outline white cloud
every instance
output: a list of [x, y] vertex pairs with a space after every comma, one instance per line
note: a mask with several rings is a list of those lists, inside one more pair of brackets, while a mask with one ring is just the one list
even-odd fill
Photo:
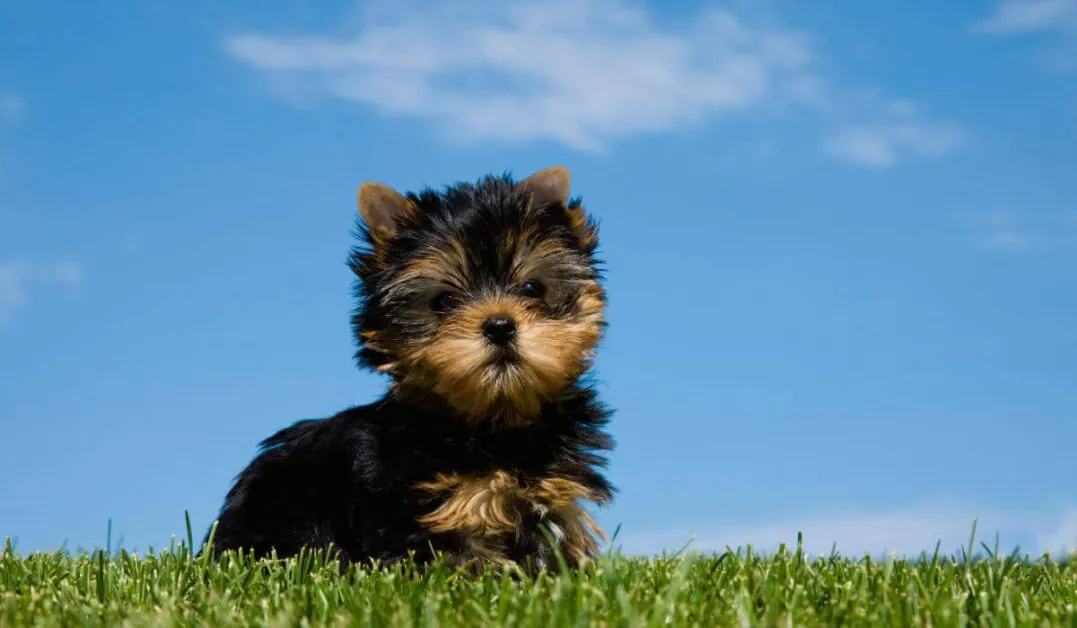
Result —
[[431, 119], [455, 136], [521, 140], [552, 139], [580, 149], [595, 149], [612, 137], [668, 129], [718, 114], [749, 109], [772, 95], [803, 71], [811, 56], [804, 42], [793, 32], [753, 28], [725, 9], [707, 9], [687, 26], [661, 28], [645, 12], [621, 0], [557, 0], [540, 2], [472, 2], [371, 17], [361, 35], [348, 41], [320, 37], [286, 38], [242, 34], [226, 42], [231, 54], [261, 70], [296, 74], [325, 95], [368, 104], [385, 113]]
[[[601, 150], [617, 138], [689, 127], [722, 116], [756, 114], [792, 106], [818, 112], [843, 95], [817, 76], [809, 35], [745, 16], [728, 8], [708, 7], [688, 19], [660, 21], [632, 0], [471, 0], [427, 5], [377, 3], [363, 14], [361, 33], [350, 38], [241, 34], [226, 39], [226, 50], [237, 59], [264, 73], [275, 94], [300, 107], [329, 97], [359, 103], [387, 115], [426, 119], [454, 140], [553, 141], [581, 150]], [[891, 141], [889, 164], [902, 152], [926, 154], [924, 138]], [[915, 128], [898, 131], [899, 136], [916, 135]]]
[[882, 168], [894, 165], [903, 152], [930, 157], [944, 155], [958, 148], [964, 141], [964, 135], [957, 127], [947, 124], [935, 124], [916, 121], [901, 122], [847, 127], [839, 129], [824, 142], [824, 150], [838, 158], [869, 167]]
[[14, 311], [28, 304], [32, 288], [38, 285], [61, 284], [69, 286], [77, 284], [82, 280], [84, 273], [82, 266], [75, 262], [66, 261], [52, 262], [33, 262], [22, 260], [0, 263], [0, 324], [6, 323]]
[[1004, 0], [997, 5], [995, 12], [972, 25], [974, 32], [987, 35], [1012, 35], [1046, 31], [1071, 29], [1077, 26], [1077, 0]]
[[1018, 217], [1016, 213], [1009, 211], [993, 211], [971, 215], [969, 221], [978, 231], [977, 243], [984, 248], [1011, 251], [1021, 251], [1033, 249], [1041, 244], [1039, 237], [1028, 231], [1027, 227], [1018, 225]]
[[1032, 38], [1036, 65], [1048, 71], [1070, 74], [1077, 70], [1077, 0], [1002, 0], [991, 14], [972, 24], [971, 31], [981, 36], [994, 37], [1013, 37], [1024, 36]]
[[965, 132], [953, 123], [935, 121], [925, 118], [916, 102], [906, 99], [888, 99], [871, 90], [845, 94], [829, 111], [832, 118], [839, 121], [823, 141], [822, 147], [825, 152], [835, 158], [858, 165], [879, 169], [891, 167], [905, 155], [914, 155], [920, 157], [939, 157], [961, 148], [968, 140]]
[[1060, 525], [1058, 517], [992, 512], [987, 513], [952, 505], [930, 504], [925, 506], [877, 512], [853, 511], [784, 521], [714, 527], [686, 528], [647, 533], [621, 535], [616, 542], [626, 554], [650, 554], [677, 550], [689, 543], [688, 551], [723, 551], [728, 547], [735, 550], [750, 545], [757, 551], [768, 552], [775, 551], [781, 542], [795, 548], [798, 531], [803, 533], [805, 551], [815, 556], [828, 554], [833, 549], [846, 556], [875, 555], [918, 556], [923, 550], [931, 554], [939, 543], [941, 553], [952, 554], [967, 546], [974, 521], [976, 525], [976, 551], [981, 550], [980, 541], [993, 548], [997, 532], [1000, 551], [1009, 552], [1025, 538], [1036, 547], [1022, 546], [1022, 551], [1038, 555], [1046, 550], [1053, 555], [1074, 549], [1077, 509], [1066, 512]]
[[1077, 553], [1077, 508], [1070, 508], [1063, 516], [1062, 520], [1056, 529], [1038, 539], [1038, 545], [1042, 548], [1046, 548], [1053, 553]]
[[1077, 245], [1077, 219], [1073, 218], [1074, 212], [1029, 214], [1006, 210], [996, 210], [973, 213], [966, 216], [966, 222], [975, 232], [977, 245], [987, 249], [1011, 252], [1025, 252], [1067, 248]]

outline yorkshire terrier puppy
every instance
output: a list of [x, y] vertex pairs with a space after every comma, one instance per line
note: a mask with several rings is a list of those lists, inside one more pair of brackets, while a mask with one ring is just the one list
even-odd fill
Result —
[[413, 555], [422, 562], [438, 551], [464, 567], [512, 562], [532, 571], [555, 567], [555, 547], [573, 568], [593, 559], [604, 535], [585, 509], [585, 503], [606, 504], [616, 491], [601, 472], [614, 441], [604, 430], [610, 415], [588, 382], [594, 353], [605, 329], [605, 293], [596, 253], [597, 224], [576, 199], [570, 199], [570, 174], [564, 167], [550, 167], [517, 182], [507, 174], [404, 195], [381, 183], [365, 182], [359, 189], [358, 245], [350, 255], [358, 304], [352, 317], [359, 365], [390, 376], [388, 392], [372, 403], [347, 409], [327, 418], [302, 420], [270, 436], [227, 494], [211, 541], [216, 551], [238, 549], [264, 556], [275, 550], [279, 558], [296, 554], [300, 548], [333, 548], [344, 564], [375, 559], [384, 564]]

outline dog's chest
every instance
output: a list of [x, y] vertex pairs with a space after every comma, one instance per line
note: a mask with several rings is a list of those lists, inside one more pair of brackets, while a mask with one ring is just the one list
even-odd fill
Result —
[[467, 556], [485, 562], [499, 562], [529, 557], [540, 562], [552, 560], [552, 547], [560, 547], [568, 560], [579, 563], [586, 560], [595, 547], [593, 535], [602, 533], [583, 509], [581, 502], [593, 498], [591, 490], [581, 483], [569, 478], [554, 476], [525, 479], [507, 471], [500, 470], [487, 473], [464, 475], [452, 473], [435, 475], [431, 480], [419, 483], [416, 488], [423, 497], [424, 509], [417, 521], [430, 532], [455, 537]]

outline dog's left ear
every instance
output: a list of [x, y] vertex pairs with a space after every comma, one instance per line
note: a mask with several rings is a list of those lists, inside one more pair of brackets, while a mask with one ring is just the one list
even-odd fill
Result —
[[584, 247], [593, 248], [597, 239], [597, 228], [595, 224], [586, 213], [582, 206], [577, 203], [570, 206], [569, 202], [571, 177], [568, 169], [563, 166], [552, 166], [536, 172], [517, 184], [522, 189], [526, 189], [530, 191], [534, 203], [540, 205], [559, 205], [564, 207], [569, 217], [573, 228], [579, 237], [581, 243]]
[[541, 205], [548, 204], [560, 204], [567, 207], [570, 191], [570, 172], [565, 166], [553, 166], [538, 171], [521, 181], [517, 186], [528, 189], [532, 193], [534, 202]]

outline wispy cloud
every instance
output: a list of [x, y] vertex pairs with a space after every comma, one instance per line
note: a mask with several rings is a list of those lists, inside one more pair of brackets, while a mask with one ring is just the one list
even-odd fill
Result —
[[39, 287], [57, 284], [71, 286], [80, 283], [84, 275], [84, 270], [79, 263], [70, 261], [38, 262], [23, 260], [17, 260], [0, 263], [0, 325], [6, 324], [16, 310], [28, 304], [32, 292]]
[[1070, 510], [1061, 515], [1033, 515], [998, 512], [979, 512], [975, 509], [943, 504], [930, 504], [924, 506], [876, 512], [852, 511], [782, 521], [712, 527], [674, 529], [655, 532], [622, 535], [616, 542], [627, 554], [652, 554], [679, 549], [687, 544], [689, 551], [724, 551], [727, 547], [735, 549], [750, 546], [761, 551], [774, 551], [782, 542], [791, 547], [796, 544], [798, 533], [803, 533], [805, 551], [813, 555], [824, 555], [834, 549], [845, 555], [885, 555], [890, 553], [911, 557], [925, 551], [931, 553], [938, 543], [942, 552], [952, 553], [967, 545], [974, 521], [978, 540], [992, 546], [997, 532], [1001, 550], [1008, 551], [1020, 544], [1026, 552], [1060, 554], [1077, 548], [1077, 510]]
[[894, 165], [902, 154], [908, 153], [926, 157], [934, 157], [944, 155], [958, 149], [965, 141], [965, 133], [952, 124], [935, 123], [912, 119], [906, 119], [881, 123], [840, 128], [824, 141], [824, 149], [833, 156], [854, 163], [875, 168], [885, 168]]
[[1077, 0], [1003, 0], [996, 7], [993, 13], [973, 24], [972, 30], [980, 34], [1001, 36], [1060, 30], [1072, 30], [1077, 28]]
[[[614, 140], [635, 135], [683, 128], [727, 115], [751, 115], [793, 106], [819, 114], [820, 104], [840, 100], [841, 94], [818, 77], [811, 35], [713, 5], [686, 19], [661, 21], [630, 0], [473, 0], [422, 6], [404, 2], [393, 8], [378, 2], [363, 15], [363, 31], [351, 38], [243, 33], [226, 39], [226, 50], [237, 59], [266, 74], [277, 93], [297, 104], [332, 98], [361, 103], [383, 114], [428, 120], [454, 140], [551, 140], [581, 150], [601, 150]], [[891, 132], [886, 161], [894, 164], [899, 153], [932, 154], [922, 130], [912, 127]]]
[[1017, 214], [1011, 211], [992, 211], [970, 215], [968, 221], [977, 232], [977, 243], [984, 248], [1009, 251], [1025, 251], [1042, 246], [1041, 236], [1030, 231], [1027, 226], [1021, 225]]
[[596, 149], [613, 137], [664, 130], [719, 114], [747, 110], [779, 91], [804, 69], [811, 55], [799, 34], [776, 29], [755, 29], [725, 9], [706, 9], [686, 26], [661, 28], [642, 10], [619, 0], [555, 0], [544, 2], [468, 2], [399, 10], [369, 14], [362, 35], [346, 41], [320, 37], [288, 38], [249, 34], [232, 37], [226, 44], [232, 55], [262, 70], [289, 74], [325, 95], [368, 104], [385, 113], [430, 119], [457, 138], [552, 139], [580, 149]]
[[1033, 38], [1037, 66], [1049, 71], [1069, 74], [1077, 70], [1077, 0], [1002, 0], [990, 14], [972, 24], [971, 31], [975, 34], [986, 37], [1024, 37]]
[[1038, 545], [1052, 552], [1065, 553], [1077, 553], [1077, 508], [1071, 508], [1065, 512], [1057, 527], [1038, 539]]
[[877, 169], [889, 168], [906, 156], [913, 155], [924, 158], [946, 155], [964, 146], [968, 140], [966, 132], [955, 123], [932, 120], [924, 115], [917, 104], [907, 99], [888, 98], [874, 90], [847, 90], [843, 92], [830, 88], [841, 97], [830, 98], [821, 108], [834, 123], [832, 129], [822, 141], [822, 150], [837, 159], [861, 166]]
[[992, 250], [1008, 252], [1026, 252], [1065, 248], [1077, 246], [1077, 220], [1074, 213], [1042, 213], [1038, 214], [1024, 213], [1008, 210], [995, 210], [966, 214], [965, 221], [973, 231], [976, 243], [983, 248]]

